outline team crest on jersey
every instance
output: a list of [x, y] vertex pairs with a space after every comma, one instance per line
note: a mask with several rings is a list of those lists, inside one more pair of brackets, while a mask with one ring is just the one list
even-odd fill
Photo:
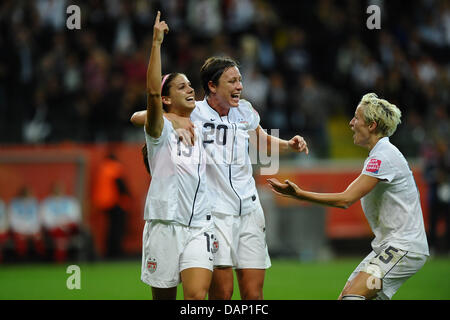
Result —
[[210, 246], [212, 253], [216, 253], [218, 251], [219, 247], [219, 242], [217, 238], [216, 238], [214, 234], [211, 234], [211, 241], [212, 239], [211, 248]]
[[155, 259], [150, 258], [148, 259], [147, 260], [147, 269], [148, 269], [150, 273], [154, 273], [157, 269], [157, 263]]
[[371, 159], [368, 163], [365, 170], [369, 172], [377, 174], [379, 171], [381, 164], [381, 160], [373, 159]]
[[212, 252], [215, 253], [218, 251], [219, 247], [219, 243], [217, 239], [214, 239], [214, 240], [212, 244]]

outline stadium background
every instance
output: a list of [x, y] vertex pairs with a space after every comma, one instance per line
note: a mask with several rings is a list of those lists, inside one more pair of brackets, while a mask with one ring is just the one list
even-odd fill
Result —
[[[98, 171], [104, 156], [112, 150], [124, 165], [125, 180], [130, 189], [133, 200], [128, 212], [124, 245], [127, 258], [138, 259], [140, 251], [143, 207], [150, 178], [141, 161], [140, 148], [144, 140], [142, 130], [131, 126], [129, 119], [133, 112], [145, 108], [145, 78], [155, 13], [159, 9], [171, 28], [163, 46], [163, 72], [179, 71], [187, 73], [196, 90], [198, 100], [203, 94], [199, 81], [199, 69], [205, 58], [212, 55], [223, 54], [236, 58], [240, 63], [244, 84], [244, 95], [260, 113], [263, 128], [277, 128], [283, 139], [299, 133], [308, 141], [310, 155], [292, 155], [281, 159], [279, 178], [290, 178], [306, 188], [322, 191], [340, 191], [359, 174], [366, 151], [353, 145], [348, 123], [361, 96], [368, 92], [374, 92], [399, 106], [403, 113], [402, 122], [392, 140], [410, 161], [419, 188], [427, 231], [429, 227], [429, 185], [439, 178], [448, 182], [449, 165], [450, 47], [450, 1], [351, 1], [187, 0], [85, 1], [45, 0], [9, 1], [0, 3], [0, 198], [8, 203], [23, 185], [31, 185], [38, 199], [44, 198], [55, 180], [63, 181], [82, 204], [85, 227], [93, 236], [94, 264], [104, 260], [106, 218], [92, 200]], [[265, 179], [255, 165], [255, 175], [266, 214], [269, 249], [274, 259], [291, 259], [297, 263], [300, 271], [304, 263], [334, 263], [343, 256], [354, 255], [360, 259], [369, 252], [371, 233], [358, 203], [348, 210], [328, 209], [274, 197], [265, 186]], [[448, 279], [450, 263], [444, 258], [450, 248], [438, 242], [435, 253], [443, 259], [439, 275], [445, 276], [446, 282], [440, 298], [450, 299]], [[81, 30], [66, 29], [66, 7], [76, 3], [81, 9]], [[365, 24], [369, 16], [365, 11], [370, 3], [381, 7], [381, 30], [369, 30]], [[442, 220], [438, 225], [439, 240], [443, 242], [446, 225]], [[349, 267], [341, 278], [339, 287], [354, 267]], [[0, 276], [6, 277], [8, 268], [0, 266]]]

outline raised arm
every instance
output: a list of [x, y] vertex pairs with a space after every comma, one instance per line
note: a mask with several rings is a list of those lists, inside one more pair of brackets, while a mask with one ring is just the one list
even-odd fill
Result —
[[344, 192], [338, 193], [317, 193], [303, 190], [294, 183], [288, 180], [283, 183], [273, 178], [267, 180], [273, 191], [277, 194], [289, 197], [296, 199], [315, 203], [327, 206], [337, 207], [345, 209], [349, 207], [354, 203], [370, 192], [376, 185], [379, 181], [379, 179], [366, 175], [362, 174], [350, 184]]
[[153, 32], [153, 39], [151, 53], [148, 66], [146, 82], [147, 98], [147, 112], [145, 120], [145, 129], [148, 134], [157, 139], [161, 134], [164, 122], [163, 118], [163, 114], [161, 94], [161, 47], [164, 37], [164, 33], [167, 33], [169, 29], [167, 25], [164, 21], [160, 21], [160, 12], [158, 11], [155, 21]]

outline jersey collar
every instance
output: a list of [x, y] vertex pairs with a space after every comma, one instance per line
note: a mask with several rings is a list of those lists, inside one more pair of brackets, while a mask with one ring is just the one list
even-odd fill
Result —
[[369, 156], [371, 156], [375, 153], [377, 149], [381, 148], [381, 146], [387, 143], [389, 143], [389, 137], [384, 137], [380, 139], [372, 149], [369, 153]]

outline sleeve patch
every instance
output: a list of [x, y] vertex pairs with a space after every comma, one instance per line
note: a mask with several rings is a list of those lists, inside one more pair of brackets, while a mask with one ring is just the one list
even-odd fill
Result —
[[365, 171], [370, 172], [376, 174], [378, 173], [381, 165], [381, 160], [375, 159], [371, 159], [368, 163], [365, 169]]

